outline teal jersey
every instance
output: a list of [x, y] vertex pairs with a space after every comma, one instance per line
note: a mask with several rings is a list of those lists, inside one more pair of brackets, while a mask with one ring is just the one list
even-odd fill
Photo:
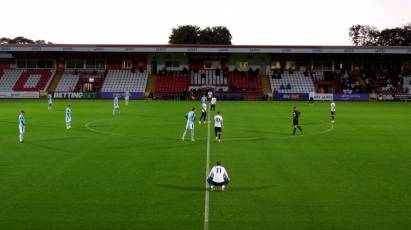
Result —
[[52, 95], [50, 93], [48, 96], [48, 102], [51, 103], [52, 101]]
[[203, 104], [207, 102], [207, 100], [206, 96], [202, 96], [201, 101], [202, 105]]
[[71, 116], [71, 109], [70, 108], [66, 108], [66, 114], [65, 112], [66, 116], [66, 117], [70, 118]]
[[191, 111], [187, 113], [187, 121], [192, 122], [194, 122], [196, 118], [196, 115], [194, 111]]
[[25, 125], [25, 119], [23, 115], [19, 115], [19, 127], [24, 127]]

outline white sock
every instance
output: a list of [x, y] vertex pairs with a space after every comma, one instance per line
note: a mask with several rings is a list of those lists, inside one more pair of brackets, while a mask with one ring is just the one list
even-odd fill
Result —
[[23, 140], [23, 134], [20, 134], [19, 137], [20, 142], [24, 141]]
[[194, 140], [194, 129], [192, 129], [191, 132], [191, 139]]
[[223, 185], [222, 187], [223, 191], [225, 189], [225, 185]]
[[182, 139], [184, 139], [187, 132], [187, 130], [185, 130], [183, 134]]

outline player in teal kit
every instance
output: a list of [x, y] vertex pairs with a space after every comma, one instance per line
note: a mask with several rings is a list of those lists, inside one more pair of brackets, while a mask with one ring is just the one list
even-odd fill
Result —
[[125, 101], [125, 105], [127, 106], [129, 101], [130, 96], [130, 92], [129, 91], [125, 91], [124, 96]]
[[207, 98], [204, 94], [201, 98], [201, 104], [205, 104], [207, 102]]
[[114, 102], [113, 115], [115, 115], [115, 113], [117, 110], [119, 115], [120, 114], [119, 101], [118, 97], [116, 95], [114, 98]]
[[52, 95], [50, 94], [48, 94], [48, 110], [51, 110], [52, 108]]
[[68, 105], [66, 108], [65, 113], [66, 129], [71, 129], [71, 105]]
[[191, 108], [193, 109], [185, 115], [187, 121], [186, 122], [186, 128], [183, 134], [182, 139], [184, 141], [187, 130], [191, 130], [191, 141], [195, 141], [194, 136], [194, 125], [196, 117], [195, 110], [195, 108]]
[[25, 126], [25, 116], [24, 118], [25, 112], [23, 111], [21, 111], [19, 115], [19, 139], [20, 143], [23, 143], [24, 142]]

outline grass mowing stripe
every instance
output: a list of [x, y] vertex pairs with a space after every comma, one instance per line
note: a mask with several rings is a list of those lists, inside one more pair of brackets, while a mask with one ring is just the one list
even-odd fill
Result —
[[[209, 172], [210, 156], [210, 108], [208, 108], [208, 115], [207, 134], [207, 143], [206, 169], [206, 179], [207, 177]], [[209, 208], [209, 193], [208, 184], [206, 180], [205, 187], [205, 202], [204, 221], [204, 230], [208, 230]]]

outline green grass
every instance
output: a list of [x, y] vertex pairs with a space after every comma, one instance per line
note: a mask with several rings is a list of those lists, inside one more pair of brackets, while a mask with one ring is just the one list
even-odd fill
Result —
[[[185, 126], [184, 115], [193, 106], [200, 108], [199, 102], [174, 102], [132, 101], [128, 107], [122, 106], [121, 116], [112, 117], [112, 101], [72, 101], [73, 130], [65, 130], [64, 111], [67, 101], [56, 100], [52, 111], [48, 111], [45, 100], [1, 100], [0, 105], [0, 230], [25, 229], [35, 230], [86, 229], [204, 229], [204, 211], [207, 126], [196, 124], [196, 143], [179, 140]], [[211, 139], [211, 162], [220, 159], [228, 171], [232, 180], [226, 192], [210, 193], [210, 206], [209, 229], [292, 229], [342, 229], [408, 229], [411, 224], [411, 165], [410, 124], [411, 106], [406, 103], [337, 103], [337, 121], [333, 129], [329, 121], [328, 103], [316, 103], [311, 106], [306, 103], [284, 102], [219, 102], [217, 108], [224, 115], [225, 126], [222, 144]], [[301, 124], [305, 132], [304, 136], [291, 137], [291, 108], [296, 104], [302, 112]], [[24, 144], [18, 144], [18, 113], [22, 108], [26, 111], [27, 132]]]

